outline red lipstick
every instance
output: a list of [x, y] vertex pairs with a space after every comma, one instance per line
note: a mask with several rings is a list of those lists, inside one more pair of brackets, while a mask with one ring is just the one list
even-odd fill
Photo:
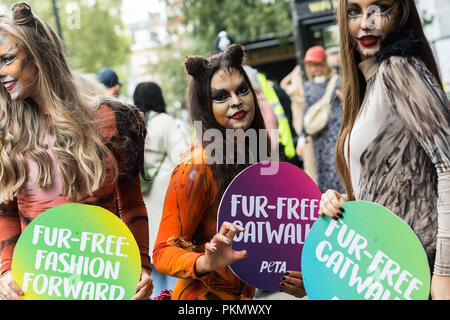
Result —
[[17, 81], [8, 81], [10, 82], [5, 82], [2, 84], [6, 87], [5, 88], [8, 92], [12, 90], [16, 87], [17, 83]]
[[359, 41], [362, 46], [367, 47], [372, 47], [376, 45], [379, 41], [379, 37], [374, 36], [370, 35], [366, 35], [359, 38]]
[[240, 110], [233, 114], [233, 116], [231, 118], [235, 120], [241, 120], [246, 116], [247, 112], [243, 110]]

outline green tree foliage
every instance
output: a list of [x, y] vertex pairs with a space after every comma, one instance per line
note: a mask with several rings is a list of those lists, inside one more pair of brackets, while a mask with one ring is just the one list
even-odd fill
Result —
[[171, 103], [184, 100], [187, 81], [183, 66], [184, 59], [190, 55], [208, 55], [212, 53], [215, 39], [220, 31], [227, 31], [238, 43], [265, 35], [281, 33], [292, 30], [292, 18], [289, 0], [168, 0], [164, 0], [168, 6], [175, 6], [181, 11], [181, 15], [169, 17], [169, 23], [173, 20], [185, 26], [180, 30], [168, 30], [177, 35], [181, 41], [170, 44], [162, 49], [159, 62], [149, 66], [149, 72], [158, 76], [167, 101]]
[[[106, 66], [117, 68], [126, 63], [131, 52], [130, 47], [131, 43], [131, 39], [124, 35], [124, 29], [120, 15], [121, 0], [56, 0], [64, 44], [72, 67], [86, 73], [95, 73], [102, 68]], [[57, 33], [57, 28], [56, 21], [51, 0], [25, 0], [31, 6], [34, 13], [47, 21]], [[10, 8], [13, 3], [18, 2], [17, 0], [1, 0], [2, 4]]]
[[192, 51], [190, 47], [186, 48], [177, 46], [173, 44], [169, 44], [159, 50], [159, 60], [157, 63], [153, 63], [148, 66], [148, 72], [153, 75], [155, 75], [156, 80], [162, 89], [166, 103], [171, 107], [179, 107], [180, 103], [184, 102], [185, 95], [188, 78], [184, 70], [184, 61], [187, 56], [191, 55]]
[[[182, 11], [184, 15], [184, 19], [183, 23], [188, 27], [189, 35], [195, 42], [194, 46], [198, 54], [205, 54], [212, 51], [214, 40], [220, 31], [226, 30], [237, 42], [241, 42], [262, 36], [263, 35], [288, 31], [292, 30], [292, 18], [289, 0], [185, 0], [181, 2], [182, 4]], [[172, 0], [166, 0], [166, 2], [172, 2]]]

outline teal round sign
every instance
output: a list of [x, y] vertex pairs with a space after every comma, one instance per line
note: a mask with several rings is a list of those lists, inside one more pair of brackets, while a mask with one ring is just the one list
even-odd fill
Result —
[[305, 241], [302, 254], [301, 265], [303, 279], [306, 292], [309, 299], [314, 300], [329, 300], [333, 299], [348, 300], [424, 300], [428, 299], [430, 290], [430, 272], [426, 254], [419, 240], [411, 228], [403, 221], [385, 207], [371, 202], [359, 201], [343, 203], [344, 217], [337, 221], [324, 216], [320, 217], [314, 224]]

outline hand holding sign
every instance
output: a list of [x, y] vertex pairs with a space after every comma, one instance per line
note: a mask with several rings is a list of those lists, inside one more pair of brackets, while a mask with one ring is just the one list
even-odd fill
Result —
[[280, 284], [283, 289], [281, 291], [299, 298], [302, 298], [307, 295], [306, 294], [306, 293], [303, 282], [302, 273], [298, 271], [289, 271], [280, 279], [282, 280], [281, 284]]
[[334, 190], [329, 190], [323, 194], [320, 202], [319, 215], [320, 217], [324, 214], [333, 219], [336, 220], [343, 217], [342, 213], [344, 212], [342, 207], [343, 203], [348, 201], [348, 196], [345, 194], [341, 194]]
[[281, 162], [277, 166], [279, 171], [271, 175], [264, 174], [263, 170], [269, 163], [259, 163], [251, 166], [242, 171], [230, 184], [224, 194], [219, 208], [218, 219], [218, 226], [222, 226], [225, 221], [230, 221], [237, 227], [242, 226], [234, 237], [232, 246], [235, 251], [248, 254], [247, 259], [234, 261], [230, 266], [231, 270], [243, 281], [256, 288], [277, 291], [281, 289], [280, 284], [287, 271], [300, 271], [301, 254], [304, 241], [311, 227], [318, 217], [320, 191], [311, 178], [299, 168], [289, 163]]
[[23, 296], [24, 292], [23, 291], [12, 278], [12, 273], [10, 270], [3, 273], [0, 278], [0, 299], [5, 300], [23, 300], [21, 296]]
[[[12, 265], [12, 277], [25, 293], [23, 299], [56, 300], [118, 300], [136, 298], [146, 295], [152, 288], [151, 279], [141, 272], [141, 263], [139, 249], [131, 232], [121, 220], [106, 209], [95, 206], [74, 203], [70, 203], [51, 208], [34, 219], [22, 233], [15, 247]], [[136, 290], [141, 291], [136, 296]]]
[[247, 254], [245, 250], [238, 251], [232, 250], [232, 245], [233, 239], [238, 232], [242, 232], [245, 230], [241, 226], [235, 225], [228, 222], [224, 222], [219, 231], [210, 242], [205, 244], [205, 255], [197, 259], [195, 267], [197, 274], [201, 275], [227, 266], [238, 260], [245, 258]]
[[141, 271], [140, 281], [136, 286], [136, 292], [135, 296], [132, 297], [131, 300], [148, 300], [151, 295], [153, 291], [154, 285], [153, 286], [153, 281], [151, 278], [151, 270], [148, 269], [143, 267]]
[[430, 283], [430, 272], [426, 254], [419, 240], [411, 228], [403, 221], [385, 207], [371, 202], [361, 201], [350, 201], [342, 204], [345, 210], [345, 217], [336, 221], [323, 216], [315, 223], [305, 242], [302, 254], [302, 272], [305, 288], [309, 299], [314, 300], [339, 299], [362, 300], [427, 299], [429, 295]]

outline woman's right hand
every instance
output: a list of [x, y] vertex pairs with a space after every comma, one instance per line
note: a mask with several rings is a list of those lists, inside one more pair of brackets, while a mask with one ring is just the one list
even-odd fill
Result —
[[344, 210], [342, 206], [343, 203], [348, 201], [348, 196], [345, 194], [341, 194], [334, 190], [329, 190], [322, 195], [319, 208], [319, 216], [325, 215], [337, 221], [338, 219], [343, 217]]
[[9, 270], [5, 272], [0, 276], [0, 299], [5, 300], [24, 300], [20, 297], [25, 293], [23, 291], [12, 278], [12, 274], [11, 270]]
[[232, 243], [235, 235], [246, 230], [242, 227], [228, 222], [224, 222], [221, 227], [218, 233], [214, 236], [210, 242], [206, 243], [205, 248], [205, 254], [198, 258], [195, 264], [195, 270], [198, 275], [200, 275], [219, 269], [226, 267], [236, 261], [241, 259], [246, 258], [247, 254], [246, 250], [236, 251], [232, 249]]

